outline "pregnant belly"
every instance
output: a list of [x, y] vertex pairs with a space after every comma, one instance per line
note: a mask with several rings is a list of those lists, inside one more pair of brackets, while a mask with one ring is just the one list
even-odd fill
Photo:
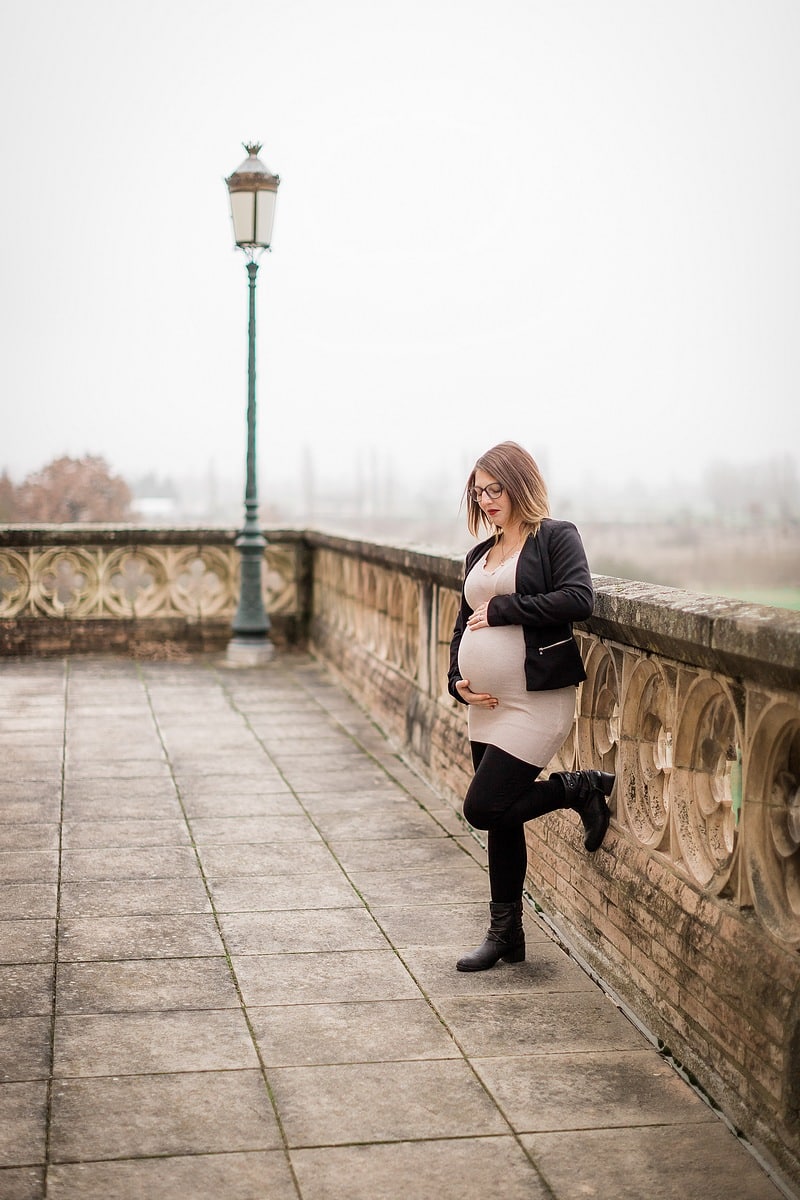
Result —
[[507, 694], [525, 692], [524, 661], [524, 635], [520, 626], [494, 626], [473, 631], [467, 628], [460, 643], [458, 661], [462, 677], [470, 680], [470, 687], [473, 692], [488, 693], [499, 698]]

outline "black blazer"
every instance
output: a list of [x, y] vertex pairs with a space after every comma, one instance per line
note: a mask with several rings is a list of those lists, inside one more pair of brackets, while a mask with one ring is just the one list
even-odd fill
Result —
[[[515, 593], [491, 598], [486, 611], [489, 626], [522, 624], [525, 643], [525, 674], [527, 691], [551, 690], [579, 683], [587, 677], [572, 630], [572, 621], [587, 619], [593, 611], [594, 593], [590, 572], [580, 535], [572, 523], [548, 518], [543, 520], [538, 533], [527, 538], [517, 561]], [[465, 599], [462, 586], [461, 604], [451, 641], [448, 691], [460, 702], [465, 703], [454, 686], [462, 678], [458, 665], [458, 653], [461, 639], [472, 611]], [[496, 540], [492, 536], [472, 548], [466, 556], [465, 577]]]

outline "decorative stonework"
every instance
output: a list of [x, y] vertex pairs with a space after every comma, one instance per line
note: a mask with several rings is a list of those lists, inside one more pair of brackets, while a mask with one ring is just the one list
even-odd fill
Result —
[[322, 550], [317, 555], [314, 573], [314, 611], [330, 630], [358, 642], [383, 662], [398, 669], [410, 680], [417, 679], [419, 663], [419, 586], [415, 580], [370, 562]]
[[795, 946], [800, 946], [800, 712], [795, 705], [779, 700], [765, 706], [756, 724], [749, 752], [744, 761], [745, 781], [745, 799], [743, 823], [747, 836], [746, 855], [748, 875], [756, 909], [773, 935]]
[[[240, 555], [234, 545], [153, 545], [139, 544], [109, 548], [102, 539], [96, 544], [17, 548], [0, 547], [0, 618], [43, 617], [73, 618], [149, 618], [182, 617], [197, 620], [232, 617], [238, 601]], [[270, 544], [265, 551], [264, 598], [269, 613], [296, 613], [298, 604], [296, 544]]]

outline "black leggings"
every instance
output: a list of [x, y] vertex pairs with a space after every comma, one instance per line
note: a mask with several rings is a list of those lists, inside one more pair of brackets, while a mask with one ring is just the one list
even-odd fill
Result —
[[521, 899], [527, 867], [527, 851], [524, 829], [525, 822], [565, 806], [565, 791], [560, 779], [537, 780], [542, 768], [527, 763], [492, 745], [472, 741], [471, 748], [475, 774], [466, 794], [463, 810], [467, 820], [474, 828], [488, 830], [488, 857], [491, 899], [495, 902], [514, 903]]

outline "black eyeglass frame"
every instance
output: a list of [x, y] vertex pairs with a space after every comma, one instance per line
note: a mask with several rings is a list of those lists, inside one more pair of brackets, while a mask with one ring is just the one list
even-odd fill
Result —
[[504, 493], [505, 487], [500, 483], [492, 483], [483, 487], [479, 487], [474, 484], [470, 490], [470, 495], [476, 502], [480, 503], [481, 497], [485, 492], [489, 499], [496, 500]]

